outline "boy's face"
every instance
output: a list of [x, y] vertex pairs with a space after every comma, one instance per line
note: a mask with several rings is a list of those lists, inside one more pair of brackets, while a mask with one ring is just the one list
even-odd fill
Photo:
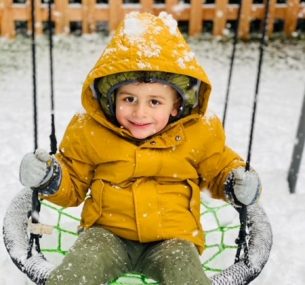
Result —
[[159, 83], [132, 83], [121, 86], [119, 89], [116, 96], [116, 118], [120, 125], [130, 131], [133, 137], [139, 139], [144, 139], [157, 133], [163, 129], [167, 125], [170, 115], [175, 117], [178, 113], [178, 101], [177, 92], [171, 87], [167, 85]]

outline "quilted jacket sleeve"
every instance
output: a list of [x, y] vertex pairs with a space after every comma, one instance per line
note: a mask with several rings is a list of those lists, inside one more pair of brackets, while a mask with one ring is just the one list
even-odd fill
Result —
[[90, 145], [88, 142], [88, 137], [86, 134], [87, 130], [84, 126], [86, 123], [86, 119], [82, 118], [78, 115], [73, 118], [68, 126], [63, 139], [60, 145], [59, 152], [55, 155], [61, 167], [62, 173], [62, 180], [58, 190], [55, 194], [48, 196], [42, 197], [54, 203], [64, 207], [77, 206], [84, 200], [90, 187], [91, 182], [94, 172], [95, 167], [93, 162], [90, 159]]
[[205, 148], [204, 154], [198, 166], [198, 172], [202, 180], [202, 188], [208, 188], [211, 193], [213, 198], [222, 199], [226, 200], [224, 188], [226, 180], [230, 172], [234, 169], [245, 165], [244, 161], [242, 160], [240, 156], [229, 147], [225, 145], [225, 136], [223, 128], [221, 123], [217, 117], [215, 117], [209, 121], [209, 125], [210, 123], [208, 134], [209, 139], [207, 144]]

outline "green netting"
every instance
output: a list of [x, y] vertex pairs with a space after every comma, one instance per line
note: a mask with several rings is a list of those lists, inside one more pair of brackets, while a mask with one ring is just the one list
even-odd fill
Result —
[[[233, 264], [236, 250], [235, 240], [238, 234], [239, 226], [239, 221], [237, 213], [234, 208], [230, 205], [221, 201], [205, 197], [202, 201], [201, 218], [206, 234], [206, 249], [201, 257], [203, 269], [209, 277], [221, 271]], [[80, 208], [73, 208], [65, 209], [44, 201], [41, 214], [41, 223], [45, 219], [46, 223], [54, 225], [55, 232], [50, 236], [43, 237], [41, 246], [42, 250], [50, 261], [55, 264], [59, 264], [63, 257], [67, 252], [77, 237], [77, 227], [79, 223], [79, 218]], [[134, 274], [126, 274], [121, 277], [111, 282], [110, 285], [147, 284], [158, 284], [157, 282], [142, 275]]]

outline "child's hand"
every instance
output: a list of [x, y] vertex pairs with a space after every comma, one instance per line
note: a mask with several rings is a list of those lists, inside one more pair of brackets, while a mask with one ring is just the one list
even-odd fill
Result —
[[255, 203], [259, 196], [261, 191], [261, 183], [257, 173], [253, 170], [247, 171], [246, 172], [244, 168], [237, 168], [232, 171], [232, 176], [231, 174], [230, 179], [232, 179], [233, 185], [232, 183], [234, 195], [235, 200], [240, 203], [244, 205], [250, 205], [254, 203]]
[[19, 177], [20, 181], [24, 186], [31, 187], [37, 187], [47, 185], [49, 184], [54, 176], [55, 172], [55, 166], [54, 168], [55, 163], [58, 165], [54, 158], [49, 155], [47, 151], [41, 149], [37, 149], [34, 153], [29, 153], [24, 156], [21, 162], [19, 173]]

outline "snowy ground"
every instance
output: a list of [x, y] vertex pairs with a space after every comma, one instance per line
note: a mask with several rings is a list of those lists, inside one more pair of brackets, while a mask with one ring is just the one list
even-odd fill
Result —
[[[252, 164], [260, 174], [264, 188], [261, 202], [272, 224], [274, 236], [274, 244], [269, 261], [261, 274], [252, 284], [304, 285], [305, 281], [304, 267], [305, 229], [305, 159], [303, 158], [296, 194], [290, 196], [286, 179], [291, 157], [305, 86], [305, 41], [297, 43], [287, 42], [273, 42], [266, 50], [260, 89], [253, 145]], [[32, 80], [30, 42], [21, 38], [14, 41], [0, 40], [0, 171], [1, 175], [0, 188], [3, 197], [0, 201], [1, 228], [6, 208], [11, 200], [21, 188], [18, 178], [18, 167], [23, 154], [33, 150]], [[81, 109], [80, 94], [83, 80], [97, 59], [107, 40], [97, 36], [77, 38], [55, 38], [55, 68], [56, 124], [58, 141], [62, 136], [65, 128], [73, 113]], [[232, 84], [226, 127], [228, 144], [245, 157], [247, 153], [251, 109], [256, 77], [258, 48], [257, 43], [239, 43]], [[191, 44], [197, 56], [209, 75], [214, 87], [213, 94], [210, 103], [210, 109], [222, 116], [231, 49], [231, 43], [221, 43], [217, 41], [192, 40]], [[38, 42], [38, 71], [39, 147], [49, 149], [50, 115], [48, 50], [45, 39], [41, 38]], [[18, 271], [11, 261], [4, 247], [1, 235], [0, 244], [0, 285], [30, 284], [22, 273]]]

